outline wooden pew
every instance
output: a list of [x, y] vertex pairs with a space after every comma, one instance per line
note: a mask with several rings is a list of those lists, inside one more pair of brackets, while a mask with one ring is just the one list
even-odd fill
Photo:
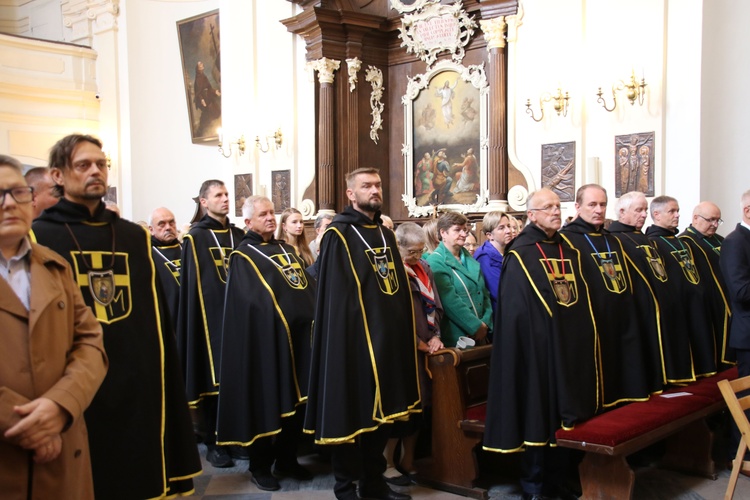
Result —
[[[559, 430], [556, 435], [558, 445], [584, 451], [585, 457], [579, 468], [584, 499], [631, 499], [635, 476], [626, 459], [630, 454], [666, 439], [667, 451], [659, 466], [716, 479], [716, 469], [711, 456], [713, 436], [705, 421], [707, 417], [720, 411], [726, 407], [717, 385], [718, 380], [736, 378], [738, 372], [734, 368], [711, 377], [701, 379], [685, 387], [672, 388], [663, 394], [686, 392], [689, 396], [669, 398], [654, 395], [649, 401], [632, 403], [596, 416], [569, 431]], [[428, 357], [427, 364], [433, 383], [432, 453], [431, 459], [417, 461], [417, 482], [426, 486], [474, 498], [487, 498], [487, 491], [474, 485], [479, 473], [475, 447], [482, 442], [490, 368], [491, 345], [461, 350], [454, 348], [444, 349]]]
[[[635, 402], [596, 416], [589, 420], [576, 425], [571, 431], [558, 430], [555, 437], [559, 446], [585, 451], [584, 458], [579, 468], [583, 499], [631, 499], [633, 494], [635, 475], [627, 461], [627, 456], [666, 438], [667, 451], [659, 465], [664, 468], [716, 479], [716, 468], [712, 458], [713, 434], [706, 423], [705, 418], [727, 408], [717, 385], [718, 380], [737, 378], [736, 367], [716, 375], [701, 379], [684, 387], [673, 388], [644, 402]], [[685, 396], [667, 397], [678, 393], [689, 393]]]
[[487, 498], [487, 490], [473, 486], [479, 474], [477, 459], [474, 449], [482, 440], [489, 379], [491, 346], [479, 346], [463, 350], [450, 348], [439, 351], [428, 357], [427, 366], [432, 379], [433, 390], [432, 439], [432, 458], [417, 462], [417, 481], [427, 486], [475, 498]]

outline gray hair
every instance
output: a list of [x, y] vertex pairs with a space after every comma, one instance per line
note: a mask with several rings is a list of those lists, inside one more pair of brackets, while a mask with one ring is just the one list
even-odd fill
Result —
[[258, 195], [254, 195], [247, 198], [244, 203], [242, 207], [242, 215], [244, 220], [252, 219], [255, 211], [255, 205], [262, 201], [268, 201], [273, 207], [273, 203], [268, 197]]
[[645, 194], [639, 191], [631, 191], [624, 194], [616, 201], [615, 208], [615, 213], [619, 215], [621, 210], [626, 211], [630, 208], [635, 201], [640, 200], [646, 200]]
[[406, 222], [399, 225], [395, 232], [397, 243], [399, 247], [406, 247], [410, 245], [425, 244], [426, 237], [424, 231], [418, 224], [411, 222]]
[[661, 211], [668, 203], [673, 202], [678, 202], [675, 198], [666, 195], [662, 195], [653, 199], [650, 205], [649, 210], [652, 220], [654, 217], [654, 213], [657, 211]]
[[23, 167], [21, 163], [16, 159], [10, 156], [0, 154], [0, 166], [6, 166], [16, 170], [19, 174], [23, 175]]
[[332, 221], [333, 219], [333, 215], [326, 213], [321, 213], [323, 214], [319, 214], [315, 220], [314, 225], [314, 229], [319, 229], [322, 225], [323, 221], [326, 220]]

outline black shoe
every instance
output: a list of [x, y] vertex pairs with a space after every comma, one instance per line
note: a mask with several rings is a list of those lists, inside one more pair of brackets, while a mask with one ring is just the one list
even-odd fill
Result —
[[369, 492], [360, 490], [359, 495], [360, 499], [365, 500], [411, 500], [412, 497], [410, 495], [401, 493], [394, 491], [387, 487], [379, 492]]
[[397, 486], [407, 486], [411, 485], [411, 480], [409, 476], [404, 474], [400, 474], [392, 477], [383, 476], [383, 479], [388, 483]]
[[275, 463], [272, 473], [275, 478], [292, 478], [301, 481], [308, 481], [313, 478], [313, 474], [307, 469], [295, 461], [294, 463], [281, 466]]
[[227, 450], [225, 447], [213, 445], [208, 445], [207, 448], [206, 459], [214, 468], [226, 468], [234, 466], [234, 463]]
[[357, 494], [356, 489], [352, 488], [351, 490], [345, 490], [347, 491], [337, 493], [336, 496], [337, 500], [359, 500], [359, 496]]
[[550, 497], [540, 494], [531, 494], [524, 492], [523, 491], [522, 498], [525, 500], [552, 500], [552, 497]]
[[247, 447], [237, 445], [233, 445], [228, 447], [228, 451], [231, 458], [239, 460], [249, 460], [249, 452]]
[[252, 482], [260, 489], [266, 491], [276, 491], [280, 489], [280, 486], [277, 480], [273, 476], [269, 470], [261, 470], [252, 472]]

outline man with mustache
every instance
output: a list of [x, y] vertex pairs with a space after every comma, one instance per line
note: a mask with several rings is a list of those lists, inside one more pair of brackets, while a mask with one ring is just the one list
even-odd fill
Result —
[[378, 170], [373, 168], [360, 168], [347, 175], [347, 197], [353, 203], [335, 217], [323, 236], [319, 260], [318, 297], [314, 322], [312, 364], [304, 431], [314, 435], [316, 444], [332, 445], [332, 465], [335, 478], [334, 494], [338, 499], [358, 499], [353, 481], [359, 480], [359, 497], [389, 500], [408, 500], [409, 496], [390, 489], [383, 477], [387, 464], [383, 452], [390, 433], [389, 423], [419, 411], [420, 399], [417, 379], [415, 322], [409, 281], [399, 253], [394, 233], [381, 225], [382, 185]]
[[147, 231], [106, 209], [102, 199], [107, 190], [108, 166], [100, 140], [89, 135], [72, 134], [58, 141], [51, 149], [49, 163], [52, 177], [63, 197], [57, 204], [45, 210], [32, 226], [36, 241], [51, 248], [68, 260], [86, 302], [103, 327], [105, 348], [110, 362], [108, 374], [85, 414], [89, 435], [96, 498], [118, 499], [131, 498], [151, 498], [188, 493], [193, 489], [192, 478], [200, 473], [201, 467], [195, 448], [173, 331], [165, 304], [161, 302]]
[[171, 211], [163, 206], [153, 211], [149, 219], [149, 229], [151, 234], [152, 256], [161, 283], [165, 293], [172, 323], [176, 325], [179, 300], [181, 258], [182, 246], [178, 239], [175, 217]]
[[[197, 415], [205, 429], [206, 459], [215, 467], [231, 467], [233, 462], [228, 449], [216, 445], [216, 426], [221, 358], [221, 334], [229, 256], [244, 236], [243, 231], [232, 224], [228, 218], [229, 208], [228, 191], [223, 181], [213, 179], [203, 182], [199, 192], [199, 202], [206, 212], [202, 219], [193, 225], [188, 234], [184, 237], [181, 261], [180, 293], [177, 332], [178, 346], [182, 359], [189, 406], [199, 409]], [[238, 454], [237, 458], [246, 458]]]
[[484, 446], [484, 450], [505, 453], [524, 452], [521, 458], [523, 499], [569, 498], [573, 495], [567, 488], [567, 470], [576, 464], [566, 449], [555, 446], [555, 432], [561, 427], [570, 427], [593, 416], [600, 407], [597, 395], [597, 352], [596, 333], [588, 287], [582, 276], [581, 253], [560, 236], [561, 212], [559, 196], [547, 187], [529, 195], [527, 206], [528, 226], [506, 247], [496, 312]]

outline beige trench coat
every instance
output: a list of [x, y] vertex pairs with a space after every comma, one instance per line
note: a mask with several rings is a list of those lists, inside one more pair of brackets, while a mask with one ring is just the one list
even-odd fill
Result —
[[[30, 310], [26, 310], [6, 281], [0, 278], [0, 496], [4, 499], [27, 499], [29, 475], [33, 468], [32, 499], [86, 499], [94, 497], [87, 433], [83, 415], [104, 378], [107, 368], [107, 361], [103, 346], [101, 327], [85, 304], [67, 263], [62, 257], [45, 247], [32, 243], [30, 266], [31, 295]], [[51, 463], [31, 465], [30, 453], [7, 441], [2, 434], [17, 420], [11, 408], [20, 400], [32, 400], [42, 396], [51, 399], [64, 408], [72, 417], [72, 423], [62, 434], [62, 454]]]

